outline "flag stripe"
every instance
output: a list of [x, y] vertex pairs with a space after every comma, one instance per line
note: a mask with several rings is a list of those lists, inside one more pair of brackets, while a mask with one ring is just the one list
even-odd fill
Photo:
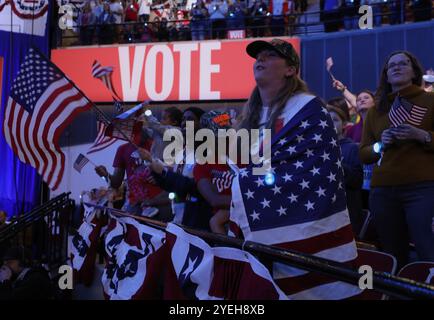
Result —
[[25, 137], [24, 140], [26, 147], [29, 152], [30, 159], [30, 163], [34, 168], [38, 168], [39, 167], [41, 163], [37, 157], [36, 155], [36, 151], [32, 146], [32, 144], [29, 133], [31, 118], [26, 115], [26, 120], [21, 122], [24, 124], [24, 132], [21, 134]]
[[311, 237], [301, 240], [293, 241], [281, 244], [278, 246], [280, 247], [310, 254], [325, 250], [331, 246], [335, 247], [349, 243], [353, 242], [354, 238], [351, 224], [349, 224], [337, 230], [332, 232], [334, 236], [330, 237], [331, 233], [326, 233]]
[[[48, 171], [45, 174], [49, 182], [52, 181], [53, 177], [57, 178], [61, 169], [63, 174], [64, 163], [65, 159], [60, 147], [55, 147], [58, 140], [58, 136], [62, 130], [61, 125], [66, 120], [66, 116], [71, 113], [72, 109], [69, 108], [70, 104], [81, 97], [80, 93], [72, 96], [70, 91], [64, 91], [55, 99], [53, 105], [49, 106], [48, 112], [43, 114], [48, 116], [47, 121], [53, 125], [49, 126], [43, 126], [42, 136], [49, 136], [53, 137], [53, 141], [46, 143], [46, 148], [49, 150], [52, 157], [52, 161]], [[78, 103], [74, 106], [74, 107], [78, 107]], [[60, 162], [60, 166], [56, 165]]]
[[[354, 248], [356, 242], [352, 241], [352, 242], [339, 246], [318, 252], [312, 255], [321, 258], [328, 259], [343, 263], [349, 263], [353, 264], [356, 260], [357, 256], [357, 249]], [[291, 279], [310, 273], [309, 271], [303, 270], [280, 263], [273, 263], [273, 277], [276, 279], [280, 279], [284, 278], [291, 277]]]
[[[296, 225], [279, 227], [267, 230], [253, 232], [256, 241], [266, 244], [283, 243], [306, 239], [306, 235], [313, 237], [328, 233], [349, 225], [350, 223], [348, 216], [348, 211], [344, 210], [322, 219]], [[270, 240], [270, 232], [274, 233], [274, 238]], [[246, 240], [249, 240], [249, 236], [244, 233], [246, 236]]]
[[[47, 165], [49, 160], [46, 156], [45, 148], [43, 146], [43, 137], [39, 135], [39, 127], [44, 125], [44, 123], [41, 123], [44, 112], [47, 112], [47, 108], [52, 104], [54, 100], [54, 96], [50, 96], [47, 90], [41, 97], [35, 107], [34, 114], [31, 118], [31, 123], [29, 129], [29, 133], [33, 139], [33, 143], [40, 155], [45, 161], [43, 161], [44, 165], [42, 171], [44, 176], [47, 169]], [[49, 90], [53, 90], [53, 93], [56, 94], [62, 90], [67, 90], [61, 87], [64, 83], [57, 81], [51, 85]], [[45, 103], [41, 104], [45, 99]]]
[[[72, 85], [68, 84], [56, 90], [57, 95], [52, 94], [50, 97], [53, 102], [49, 104], [45, 103], [39, 111], [39, 116], [41, 116], [41, 121], [34, 128], [34, 134], [42, 138], [49, 136], [53, 138], [49, 140], [45, 139], [41, 139], [43, 150], [49, 154], [49, 158], [43, 176], [45, 180], [49, 182], [50, 187], [52, 187], [52, 178], [57, 176], [57, 171], [55, 174], [54, 170], [58, 171], [63, 166], [56, 166], [61, 160], [59, 154], [60, 148], [53, 148], [57, 140], [53, 135], [53, 130], [57, 129], [60, 124], [60, 122], [66, 120], [63, 118], [55, 123], [53, 123], [62, 112], [63, 110], [66, 112], [71, 112], [66, 108], [72, 98], [74, 99], [69, 91], [72, 87]], [[80, 98], [80, 96], [76, 94], [75, 99]], [[46, 123], [50, 123], [50, 126], [42, 125]]]
[[362, 291], [357, 287], [343, 282], [333, 282], [325, 284], [303, 291], [293, 294], [288, 296], [289, 298], [298, 300], [299, 299], [330, 300], [340, 300], [348, 298], [358, 294]]
[[98, 129], [97, 136], [94, 143], [89, 149], [87, 153], [88, 154], [96, 152], [104, 149], [110, 146], [116, 142], [117, 140], [116, 138], [105, 136], [106, 127], [103, 121], [97, 121], [97, 127]]
[[58, 95], [70, 88], [67, 83], [60, 81], [56, 81], [43, 94], [36, 104], [34, 112], [32, 116], [32, 123], [30, 128], [31, 132], [31, 136], [33, 139], [33, 144], [40, 150], [40, 154], [45, 156], [46, 161], [42, 167], [38, 172], [42, 175], [45, 181], [47, 181], [47, 170], [49, 170], [54, 156], [49, 147], [46, 143], [48, 143], [44, 137], [44, 132], [40, 129], [45, 127], [45, 124], [49, 123], [47, 118], [53, 109], [49, 110], [50, 106], [56, 107], [55, 100]]
[[[19, 134], [20, 130], [20, 126], [22, 118], [24, 113], [24, 109], [21, 108], [16, 111], [18, 111], [16, 121], [14, 124], [17, 133]], [[28, 162], [28, 159], [26, 154], [25, 149], [23, 146], [21, 139], [17, 139], [17, 145], [22, 155], [22, 161], [26, 163]]]

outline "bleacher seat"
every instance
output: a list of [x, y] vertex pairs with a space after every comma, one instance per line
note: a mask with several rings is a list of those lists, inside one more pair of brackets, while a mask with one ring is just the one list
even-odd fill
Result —
[[[397, 265], [397, 261], [395, 257], [389, 254], [383, 252], [365, 249], [357, 248], [358, 254], [357, 266], [368, 265], [372, 267], [373, 271], [384, 272], [394, 275], [396, 271]], [[350, 300], [383, 300], [387, 297], [381, 293], [374, 290], [366, 289], [361, 293]]]
[[404, 278], [427, 284], [434, 285], [434, 262], [419, 261], [417, 262], [410, 263], [406, 265], [399, 271], [398, 276]]

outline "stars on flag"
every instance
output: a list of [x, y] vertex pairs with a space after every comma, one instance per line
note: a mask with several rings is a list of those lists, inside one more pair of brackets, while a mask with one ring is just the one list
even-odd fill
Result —
[[313, 176], [321, 174], [320, 173], [320, 169], [315, 167], [315, 166], [309, 171], [311, 172]]
[[310, 202], [308, 199], [308, 201], [304, 206], [306, 207], [306, 211], [313, 210], [314, 210], [314, 206], [315, 204], [314, 202]]
[[323, 162], [327, 162], [325, 161], [330, 160], [330, 153], [327, 153], [325, 150], [323, 154], [324, 155], [319, 156], [323, 159]]
[[309, 183], [309, 181], [305, 181], [304, 178], [301, 183], [298, 184], [302, 187], [302, 190], [311, 188], [309, 186], [310, 181]]
[[277, 211], [279, 214], [279, 216], [286, 215], [287, 208], [283, 208], [281, 205], [280, 207]]
[[297, 202], [298, 195], [296, 195], [292, 193], [291, 194], [288, 198], [291, 202], [292, 203]]
[[260, 201], [261, 205], [262, 203], [263, 209], [267, 207], [270, 207], [270, 201], [265, 198], [264, 199], [261, 203]]
[[252, 214], [249, 216], [251, 216], [253, 221], [258, 220], [260, 220], [259, 216], [261, 215], [254, 210]]
[[253, 199], [254, 191], [250, 191], [250, 189], [248, 189], [246, 193], [243, 193], [246, 195], [247, 199]]
[[325, 194], [326, 189], [323, 189], [321, 186], [317, 189], [319, 190], [314, 191], [318, 194], [318, 197], [325, 196], [323, 197], [327, 196]]

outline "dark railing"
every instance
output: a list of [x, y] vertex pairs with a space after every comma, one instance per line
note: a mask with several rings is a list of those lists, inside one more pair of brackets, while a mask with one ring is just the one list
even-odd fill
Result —
[[12, 220], [9, 224], [0, 229], [0, 244], [7, 244], [13, 246], [23, 246], [31, 249], [32, 255], [32, 260], [36, 263], [44, 264], [50, 269], [65, 263], [67, 259], [67, 239], [68, 229], [70, 225], [71, 217], [74, 206], [74, 201], [69, 198], [70, 193], [64, 193], [35, 208], [29, 212]]
[[[179, 225], [187, 232], [212, 243], [241, 249], [251, 253], [261, 258], [261, 260], [279, 262], [305, 270], [310, 271], [334, 278], [334, 279], [358, 286], [360, 275], [357, 270], [353, 269], [342, 263], [337, 262], [307, 254], [254, 242], [194, 229]], [[407, 279], [394, 276], [388, 273], [374, 271], [373, 276], [373, 290], [401, 299], [434, 299], [434, 287], [426, 284]], [[143, 222], [150, 226], [163, 230], [167, 227], [166, 223], [143, 217], [134, 216], [120, 210], [90, 204], [87, 204], [99, 209], [107, 210], [116, 216], [127, 216]]]
[[[76, 32], [70, 30], [64, 31], [58, 30], [57, 45], [61, 47], [75, 45], [111, 44], [116, 43], [141, 43], [148, 42], [202, 40], [207, 39], [226, 38], [229, 30], [244, 30], [246, 38], [270, 36], [287, 36], [306, 35], [320, 32], [322, 25], [325, 32], [333, 32], [343, 29], [358, 29], [358, 20], [361, 16], [358, 12], [358, 7], [353, 8], [340, 8], [333, 12], [318, 11], [314, 12], [294, 13], [289, 15], [275, 16], [268, 14], [258, 17], [246, 16], [242, 18], [236, 18], [226, 17], [226, 27], [213, 28], [212, 20], [208, 19], [200, 20], [172, 20], [164, 22], [150, 22], [146, 23], [132, 22], [120, 24], [100, 24], [75, 27]], [[398, 24], [413, 21], [420, 21], [430, 19], [433, 14], [433, 8], [431, 8], [431, 16], [427, 12], [427, 8], [409, 7], [406, 1], [401, 0], [370, 5], [373, 9], [373, 23], [374, 29], [384, 24]], [[347, 9], [353, 9], [352, 13], [348, 13]], [[316, 29], [311, 27], [321, 27]]]

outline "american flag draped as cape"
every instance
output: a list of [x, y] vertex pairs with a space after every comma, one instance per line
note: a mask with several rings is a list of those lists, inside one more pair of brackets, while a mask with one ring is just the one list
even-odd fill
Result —
[[[341, 156], [336, 134], [331, 118], [319, 99], [305, 94], [300, 94], [293, 97], [288, 101], [280, 119], [282, 127], [271, 139], [271, 170], [275, 177], [275, 183], [271, 185], [264, 184], [264, 176], [252, 175], [252, 167], [243, 168], [233, 182], [232, 189], [232, 204], [230, 217], [233, 233], [240, 233], [245, 239], [310, 254], [344, 263], [353, 263], [357, 256], [356, 246], [353, 235], [346, 204]], [[273, 277], [278, 285], [291, 299], [343, 299], [359, 293], [358, 288], [341, 282], [306, 271], [275, 263], [273, 271]]]

